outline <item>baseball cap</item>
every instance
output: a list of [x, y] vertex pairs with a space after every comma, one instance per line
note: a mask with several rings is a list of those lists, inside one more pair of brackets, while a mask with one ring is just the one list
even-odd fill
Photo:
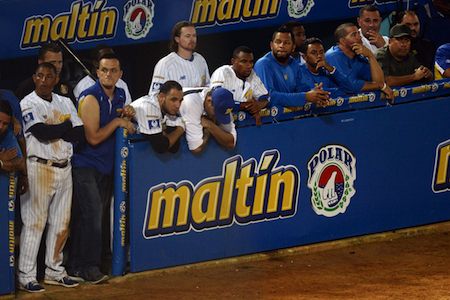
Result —
[[233, 94], [228, 90], [220, 87], [213, 90], [211, 95], [214, 108], [215, 116], [217, 121], [222, 124], [227, 124], [231, 122], [231, 117], [230, 113], [232, 112], [235, 105], [233, 98]]
[[398, 24], [394, 26], [393, 26], [390, 31], [390, 37], [393, 38], [397, 38], [405, 36], [411, 37], [411, 32], [410, 28], [406, 25], [402, 24]]

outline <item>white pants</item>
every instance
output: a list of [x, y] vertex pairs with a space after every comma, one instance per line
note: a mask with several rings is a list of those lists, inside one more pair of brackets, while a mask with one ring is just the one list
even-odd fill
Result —
[[20, 251], [18, 269], [18, 277], [20, 284], [24, 285], [31, 281], [36, 280], [36, 276], [37, 256], [43, 232], [47, 222], [48, 226], [46, 244], [46, 249], [45, 262], [46, 266], [45, 277], [51, 279], [59, 279], [67, 275], [62, 263], [63, 257], [62, 252], [68, 236], [72, 198], [72, 180], [71, 167], [70, 162], [66, 168], [61, 168], [50, 166], [28, 159], [27, 163], [29, 191], [21, 197], [21, 215], [23, 222], [23, 226], [20, 241]]

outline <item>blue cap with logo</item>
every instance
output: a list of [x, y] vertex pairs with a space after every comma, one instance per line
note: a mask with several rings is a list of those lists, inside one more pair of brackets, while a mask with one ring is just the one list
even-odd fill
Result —
[[231, 122], [231, 113], [235, 106], [233, 95], [230, 91], [224, 88], [219, 87], [213, 90], [211, 95], [215, 113], [216, 120], [222, 124], [227, 124]]

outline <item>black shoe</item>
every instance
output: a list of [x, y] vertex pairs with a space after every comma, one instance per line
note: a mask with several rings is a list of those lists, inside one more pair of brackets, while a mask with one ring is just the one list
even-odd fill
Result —
[[81, 272], [80, 274], [81, 276], [84, 280], [85, 281], [92, 284], [96, 284], [107, 281], [109, 278], [108, 276], [102, 273], [101, 273], [97, 267], [93, 267]]
[[84, 280], [81, 275], [81, 271], [68, 271], [68, 276], [69, 274], [70, 279], [79, 283], [84, 282]]
[[31, 281], [24, 285], [21, 285], [18, 287], [22, 290], [32, 293], [36, 293], [43, 292], [45, 291], [44, 287], [43, 287], [36, 281]]

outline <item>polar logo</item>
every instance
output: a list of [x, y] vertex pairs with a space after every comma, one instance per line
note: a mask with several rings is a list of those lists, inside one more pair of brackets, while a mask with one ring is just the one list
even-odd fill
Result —
[[309, 173], [308, 186], [312, 192], [311, 201], [312, 207], [316, 214], [328, 217], [333, 217], [340, 213], [344, 213], [349, 205], [351, 199], [356, 192], [353, 184], [356, 178], [356, 159], [352, 153], [346, 148], [340, 145], [328, 145], [323, 147], [315, 154], [311, 158], [308, 163], [308, 169]]
[[314, 0], [288, 0], [288, 8], [287, 6], [288, 14], [289, 16], [295, 18], [300, 18], [306, 16], [307, 16], [311, 9], [314, 5]]
[[154, 16], [154, 5], [153, 1], [149, 0], [129, 0], [124, 6], [124, 16], [123, 20], [125, 23], [125, 33], [127, 37], [136, 40], [141, 39], [146, 37], [153, 25], [152, 21]]

